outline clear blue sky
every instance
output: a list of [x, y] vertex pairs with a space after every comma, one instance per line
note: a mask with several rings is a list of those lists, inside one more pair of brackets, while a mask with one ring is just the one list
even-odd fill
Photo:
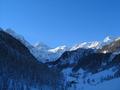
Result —
[[43, 42], [53, 47], [60, 45], [66, 44], [67, 45], [73, 45], [73, 44], [86, 41], [101, 40], [105, 37], [109, 35], [112, 36], [120, 36], [120, 0], [0, 0], [0, 27], [5, 28], [11, 28], [17, 32], [17, 33], [21, 34], [32, 44], [38, 41]]

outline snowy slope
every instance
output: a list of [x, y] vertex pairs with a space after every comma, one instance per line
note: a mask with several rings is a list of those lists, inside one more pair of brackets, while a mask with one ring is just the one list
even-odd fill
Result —
[[118, 79], [115, 79], [102, 83], [98, 85], [94, 86], [87, 85], [84, 89], [80, 89], [83, 90], [120, 90], [120, 78], [116, 78]]
[[[120, 85], [119, 87], [120, 79], [120, 78], [114, 79], [111, 78], [110, 80], [109, 77], [114, 77], [114, 73], [118, 70], [114, 68], [116, 67], [112, 68], [111, 68], [107, 70], [100, 72], [96, 74], [86, 73], [84, 70], [80, 69], [77, 73], [73, 73], [71, 70], [71, 68], [69, 68], [63, 71], [64, 74], [66, 79], [66, 83], [68, 83], [68, 88], [67, 86], [68, 90], [120, 90]], [[109, 85], [112, 87], [111, 89], [109, 86]], [[84, 76], [85, 74], [85, 78]]]

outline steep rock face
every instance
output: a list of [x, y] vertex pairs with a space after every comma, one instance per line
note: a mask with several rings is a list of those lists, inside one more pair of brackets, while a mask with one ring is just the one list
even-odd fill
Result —
[[62, 84], [61, 85], [62, 80], [60, 76], [60, 73], [57, 72], [48, 68], [45, 64], [42, 63], [37, 61], [35, 57], [31, 54], [28, 48], [21, 43], [21, 42], [10, 35], [2, 30], [0, 30], [0, 89], [3, 90], [27, 90], [38, 89], [38, 90], [40, 89], [47, 90], [48, 87], [48, 90], [60, 89]]

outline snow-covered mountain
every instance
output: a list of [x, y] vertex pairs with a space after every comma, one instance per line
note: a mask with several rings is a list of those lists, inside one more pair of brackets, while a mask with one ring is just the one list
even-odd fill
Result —
[[[56, 47], [57, 48], [51, 48], [47, 45], [42, 43], [38, 43], [33, 46], [34, 48], [31, 49], [32, 54], [36, 57], [37, 57], [38, 60], [43, 62], [46, 63], [44, 62], [54, 61], [58, 59], [58, 57], [59, 59], [61, 55], [66, 51], [73, 51], [81, 48], [84, 49], [98, 49], [102, 48], [102, 47], [107, 45], [114, 41], [115, 41], [120, 38], [112, 38], [108, 36], [101, 42], [99, 41], [88, 42], [84, 42], [79, 44], [77, 44], [73, 46], [69, 47], [65, 45]], [[106, 52], [105, 50], [104, 53]]]
[[105, 43], [110, 43], [114, 41], [115, 39], [115, 38], [108, 36], [102, 41]]
[[[59, 46], [55, 48], [49, 48], [47, 45], [39, 43], [36, 47], [36, 44], [32, 50], [32, 54], [40, 61], [44, 63], [46, 62], [53, 61], [54, 61], [60, 57], [64, 52], [68, 50], [69, 49], [65, 46]], [[38, 47], [38, 45], [39, 45], [39, 46]]]
[[85, 49], [90, 48], [94, 48], [92, 49], [97, 48], [99, 48], [100, 42], [96, 41], [92, 42], [86, 42], [74, 45], [70, 50], [72, 50], [70, 51], [76, 50], [80, 48], [87, 48]]
[[[0, 76], [0, 82], [2, 83], [0, 87], [0, 88], [5, 86], [7, 82], [7, 87], [11, 88], [15, 87], [19, 86], [19, 89], [15, 89], [18, 90], [22, 90], [21, 88], [23, 88], [28, 87], [24, 90], [56, 90], [101, 90], [101, 89], [105, 90], [109, 89], [110, 90], [120, 90], [119, 82], [120, 76], [120, 38], [117, 38], [107, 37], [102, 41], [97, 41], [80, 43], [70, 47], [64, 46], [66, 45], [55, 47], [57, 48], [52, 48], [47, 45], [43, 43], [37, 43], [34, 45], [32, 45], [26, 41], [23, 37], [17, 34], [13, 31], [9, 29], [5, 31], [4, 32], [1, 28], [0, 31], [0, 68], [1, 68], [0, 72], [2, 72], [2, 76]], [[112, 88], [107, 87], [111, 84]], [[11, 87], [11, 83], [9, 82], [12, 82], [12, 87]], [[5, 89], [8, 90], [12, 90], [10, 89]], [[116, 83], [115, 85], [112, 83]], [[5, 82], [3, 81], [6, 80]]]
[[[16, 33], [12, 30], [11, 29], [7, 29], [6, 31], [5, 29], [5, 32], [11, 35], [15, 38], [17, 39], [26, 46], [35, 57], [40, 61], [45, 63], [46, 62], [54, 61], [61, 57], [61, 55], [64, 55], [64, 52], [68, 51], [73, 52], [79, 50], [77, 49], [81, 49], [80, 52], [76, 53], [79, 54], [84, 51], [91, 49], [95, 51], [98, 50], [99, 50], [103, 53], [106, 53], [111, 50], [112, 47], [115, 48], [115, 51], [118, 47], [119, 49], [119, 42], [120, 38], [118, 37], [119, 38], [115, 38], [108, 36], [101, 42], [99, 41], [88, 42], [84, 42], [79, 44], [73, 45], [75, 46], [67, 47], [66, 45], [55, 47], [57, 48], [52, 48], [47, 45], [43, 43], [39, 43], [39, 42], [34, 45], [32, 45], [24, 39], [24, 37]], [[83, 55], [82, 53], [80, 56]], [[84, 49], [86, 50], [83, 50]], [[118, 51], [119, 53], [119, 50]]]
[[[77, 45], [75, 49], [68, 51], [62, 54], [61, 57], [56, 60], [57, 61], [47, 63], [47, 65], [48, 65], [53, 68], [58, 70], [63, 73], [65, 78], [65, 82], [67, 90], [95, 90], [97, 87], [105, 89], [105, 88], [111, 90], [119, 90], [120, 88], [117, 84], [116, 87], [117, 87], [116, 89], [114, 85], [112, 85], [114, 88], [109, 89], [108, 85], [105, 84], [108, 83], [111, 85], [111, 84], [114, 79], [119, 78], [120, 78], [120, 40], [119, 38], [115, 39], [111, 39], [107, 37], [102, 43], [95, 43], [92, 45], [96, 47], [93, 48], [92, 46], [90, 49], [89, 45], [90, 47], [92, 43], [88, 44], [85, 44], [87, 43], [80, 45], [82, 44]], [[104, 85], [103, 87], [100, 85]], [[111, 83], [109, 83], [110, 81]]]
[[[52, 48], [47, 45], [43, 43], [39, 42], [34, 45], [32, 45], [24, 39], [24, 37], [16, 33], [12, 30], [10, 29], [8, 29], [4, 32], [6, 32], [13, 36], [17, 39], [21, 41], [25, 46], [29, 48], [30, 52], [40, 61], [44, 63], [47, 62], [51, 61], [55, 61], [56, 59], [60, 58], [61, 55], [66, 51], [72, 51], [76, 50], [80, 48], [89, 49], [97, 49], [101, 48], [106, 45], [110, 44], [111, 42], [119, 40], [119, 38], [115, 38], [108, 36], [101, 42], [100, 41], [86, 42], [82, 42], [84, 43], [77, 44], [73, 46], [69, 47], [65, 45], [56, 47], [54, 48]], [[102, 51], [105, 53], [108, 51]]]
[[59, 46], [55, 48], [51, 48], [45, 44], [43, 43], [39, 43], [39, 42], [34, 45], [32, 45], [24, 39], [24, 37], [18, 34], [12, 30], [11, 29], [7, 29], [6, 31], [5, 29], [5, 32], [11, 35], [15, 38], [19, 40], [28, 48], [29, 48], [30, 52], [40, 61], [44, 63], [52, 60], [53, 61], [59, 58], [64, 52], [68, 50], [68, 47], [64, 45], [63, 46]]

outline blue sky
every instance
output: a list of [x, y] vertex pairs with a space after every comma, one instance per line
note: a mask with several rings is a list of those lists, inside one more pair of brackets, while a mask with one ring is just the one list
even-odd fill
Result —
[[13, 29], [13, 30], [22, 35], [31, 43], [33, 44], [38, 41], [43, 42], [53, 47], [60, 45], [66, 44], [67, 45], [73, 45], [73, 44], [82, 42], [86, 41], [101, 40], [105, 38], [107, 35], [112, 36], [117, 37], [115, 36], [120, 36], [120, 0], [0, 0], [0, 27], [5, 28], [3, 29], [9, 28]]

